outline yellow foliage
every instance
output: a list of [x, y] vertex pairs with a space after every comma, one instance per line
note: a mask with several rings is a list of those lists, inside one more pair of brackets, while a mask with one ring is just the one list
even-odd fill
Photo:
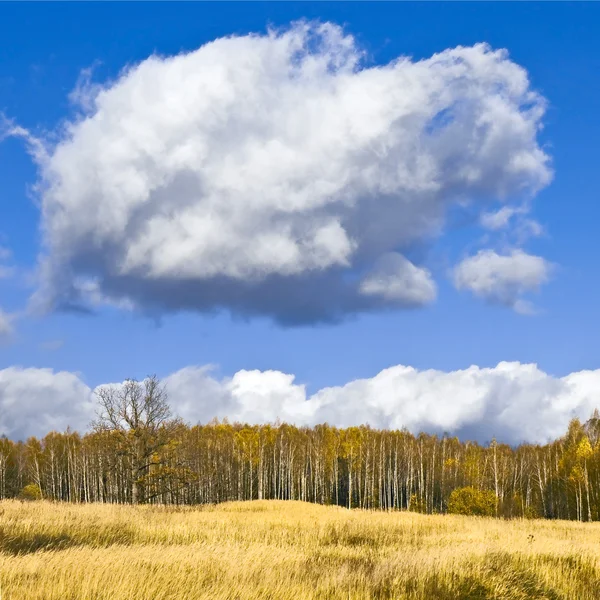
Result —
[[580, 483], [584, 481], [584, 472], [581, 466], [577, 465], [572, 468], [569, 478], [570, 481], [574, 483]]
[[581, 460], [589, 459], [593, 455], [593, 450], [589, 438], [585, 435], [577, 445], [576, 454], [577, 458]]
[[37, 500], [42, 500], [42, 493], [39, 485], [35, 484], [29, 484], [24, 486], [19, 495], [20, 500], [26, 500], [30, 501]]
[[495, 493], [489, 490], [481, 490], [471, 487], [465, 487], [453, 490], [449, 497], [448, 506], [448, 513], [453, 514], [476, 516], [495, 516], [498, 502]]

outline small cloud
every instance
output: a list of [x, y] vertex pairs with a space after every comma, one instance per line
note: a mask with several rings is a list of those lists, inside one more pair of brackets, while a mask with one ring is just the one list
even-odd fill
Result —
[[534, 305], [530, 301], [519, 299], [514, 302], [513, 308], [516, 313], [527, 316], [533, 316], [539, 313]]
[[427, 269], [417, 267], [403, 256], [397, 253], [390, 253], [380, 258], [374, 270], [360, 283], [360, 293], [370, 296], [377, 296], [390, 303], [395, 303], [405, 306], [420, 306], [430, 303], [435, 299], [437, 292], [436, 285]]
[[8, 138], [15, 138], [23, 140], [25, 144], [28, 153], [36, 162], [40, 166], [46, 164], [48, 157], [48, 150], [44, 140], [36, 136], [29, 130], [17, 124], [0, 111], [0, 142]]
[[522, 219], [515, 228], [515, 233], [516, 237], [521, 243], [532, 237], [541, 237], [544, 233], [544, 228], [540, 223], [533, 219]]
[[538, 237], [544, 234], [544, 229], [542, 225], [534, 219], [527, 217], [530, 207], [526, 205], [521, 206], [505, 206], [496, 211], [485, 212], [480, 215], [479, 220], [480, 225], [485, 229], [492, 232], [507, 232], [512, 237], [514, 245], [523, 245], [528, 239]]
[[485, 212], [480, 217], [480, 223], [482, 227], [489, 230], [496, 231], [508, 227], [510, 221], [513, 216], [518, 214], [522, 214], [528, 211], [523, 207], [503, 206], [500, 210], [493, 212]]
[[482, 250], [475, 255], [465, 259], [454, 268], [453, 275], [454, 284], [457, 289], [468, 289], [477, 296], [489, 302], [510, 307], [520, 314], [534, 314], [535, 310], [532, 304], [520, 297], [527, 292], [536, 291], [549, 280], [554, 266], [542, 257], [527, 254], [521, 250], [513, 250], [510, 254], [501, 255], [492, 250]]
[[92, 81], [93, 71], [101, 64], [100, 61], [96, 61], [89, 67], [81, 70], [74, 89], [70, 93], [68, 97], [71, 104], [79, 108], [86, 113], [90, 112], [94, 109], [96, 97], [101, 90], [103, 86]]
[[99, 283], [96, 279], [89, 279], [79, 278], [75, 283], [74, 287], [77, 297], [82, 299], [81, 309], [85, 311], [86, 305], [94, 308], [98, 308], [104, 306], [116, 308], [128, 311], [135, 310], [135, 304], [129, 299], [124, 297], [114, 298], [103, 292]]

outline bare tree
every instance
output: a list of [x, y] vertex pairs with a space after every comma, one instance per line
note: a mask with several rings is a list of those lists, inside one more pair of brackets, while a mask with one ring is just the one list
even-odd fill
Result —
[[121, 454], [128, 458], [131, 470], [131, 502], [135, 504], [143, 500], [140, 493], [152, 466], [160, 466], [159, 451], [169, 444], [180, 421], [173, 418], [167, 400], [166, 390], [156, 376], [151, 376], [140, 382], [134, 379], [126, 380], [123, 384], [104, 386], [95, 391], [99, 406], [98, 417], [91, 426], [98, 432], [109, 432], [117, 438]]

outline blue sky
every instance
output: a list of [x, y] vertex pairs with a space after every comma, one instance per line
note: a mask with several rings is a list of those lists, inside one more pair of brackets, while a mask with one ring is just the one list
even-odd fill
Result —
[[[452, 48], [486, 42], [494, 50], [507, 48], [510, 61], [526, 70], [531, 88], [547, 102], [534, 143], [548, 156], [552, 180], [528, 196], [526, 217], [542, 232], [517, 241], [480, 227], [481, 211], [455, 216], [451, 208], [444, 212], [443, 235], [426, 235], [401, 251], [411, 263], [430, 272], [436, 288], [435, 299], [374, 304], [344, 311], [332, 321], [302, 317], [297, 325], [275, 321], [263, 297], [280, 289], [258, 288], [254, 314], [186, 305], [184, 311], [172, 310], [164, 302], [130, 310], [112, 306], [96, 306], [91, 313], [64, 311], [59, 302], [41, 315], [27, 312], [31, 297], [41, 285], [36, 266], [42, 250], [40, 177], [42, 169], [26, 151], [22, 137], [8, 136], [0, 144], [0, 244], [10, 251], [13, 276], [0, 279], [0, 308], [14, 317], [12, 333], [0, 347], [0, 367], [47, 368], [77, 374], [88, 386], [156, 373], [163, 378], [187, 366], [215, 364], [223, 377], [244, 369], [273, 370], [294, 375], [310, 394], [326, 386], [339, 386], [356, 379], [373, 377], [383, 369], [397, 365], [448, 372], [474, 365], [491, 368], [503, 360], [537, 364], [546, 375], [559, 377], [600, 366], [598, 304], [600, 286], [597, 275], [599, 194], [596, 172], [600, 145], [600, 77], [600, 6], [594, 3], [420, 3], [141, 3], [0, 5], [0, 109], [10, 121], [51, 145], [64, 139], [64, 123], [93, 117], [92, 113], [78, 114], [69, 97], [85, 69], [92, 69], [91, 81], [110, 89], [125, 67], [138, 64], [153, 54], [165, 57], [194, 51], [217, 38], [254, 33], [264, 36], [268, 26], [285, 29], [300, 18], [338, 24], [367, 55], [362, 69], [385, 65], [403, 55], [418, 61]], [[543, 260], [546, 269], [522, 296], [535, 306], [535, 315], [519, 314], [513, 291], [476, 293], [470, 280], [459, 289], [451, 273], [462, 260], [488, 248], [503, 256], [517, 250]], [[508, 193], [510, 206], [523, 206], [522, 193]], [[308, 291], [319, 294], [320, 282]], [[323, 308], [330, 300], [324, 291]]]

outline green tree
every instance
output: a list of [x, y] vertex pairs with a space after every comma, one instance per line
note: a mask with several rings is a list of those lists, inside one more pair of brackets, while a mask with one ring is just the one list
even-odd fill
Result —
[[451, 514], [456, 514], [474, 516], [495, 516], [497, 508], [497, 500], [495, 492], [490, 490], [481, 490], [471, 487], [464, 487], [453, 490], [449, 497], [448, 506], [448, 512]]
[[23, 487], [18, 497], [22, 500], [33, 501], [42, 499], [42, 493], [39, 485], [31, 483]]

